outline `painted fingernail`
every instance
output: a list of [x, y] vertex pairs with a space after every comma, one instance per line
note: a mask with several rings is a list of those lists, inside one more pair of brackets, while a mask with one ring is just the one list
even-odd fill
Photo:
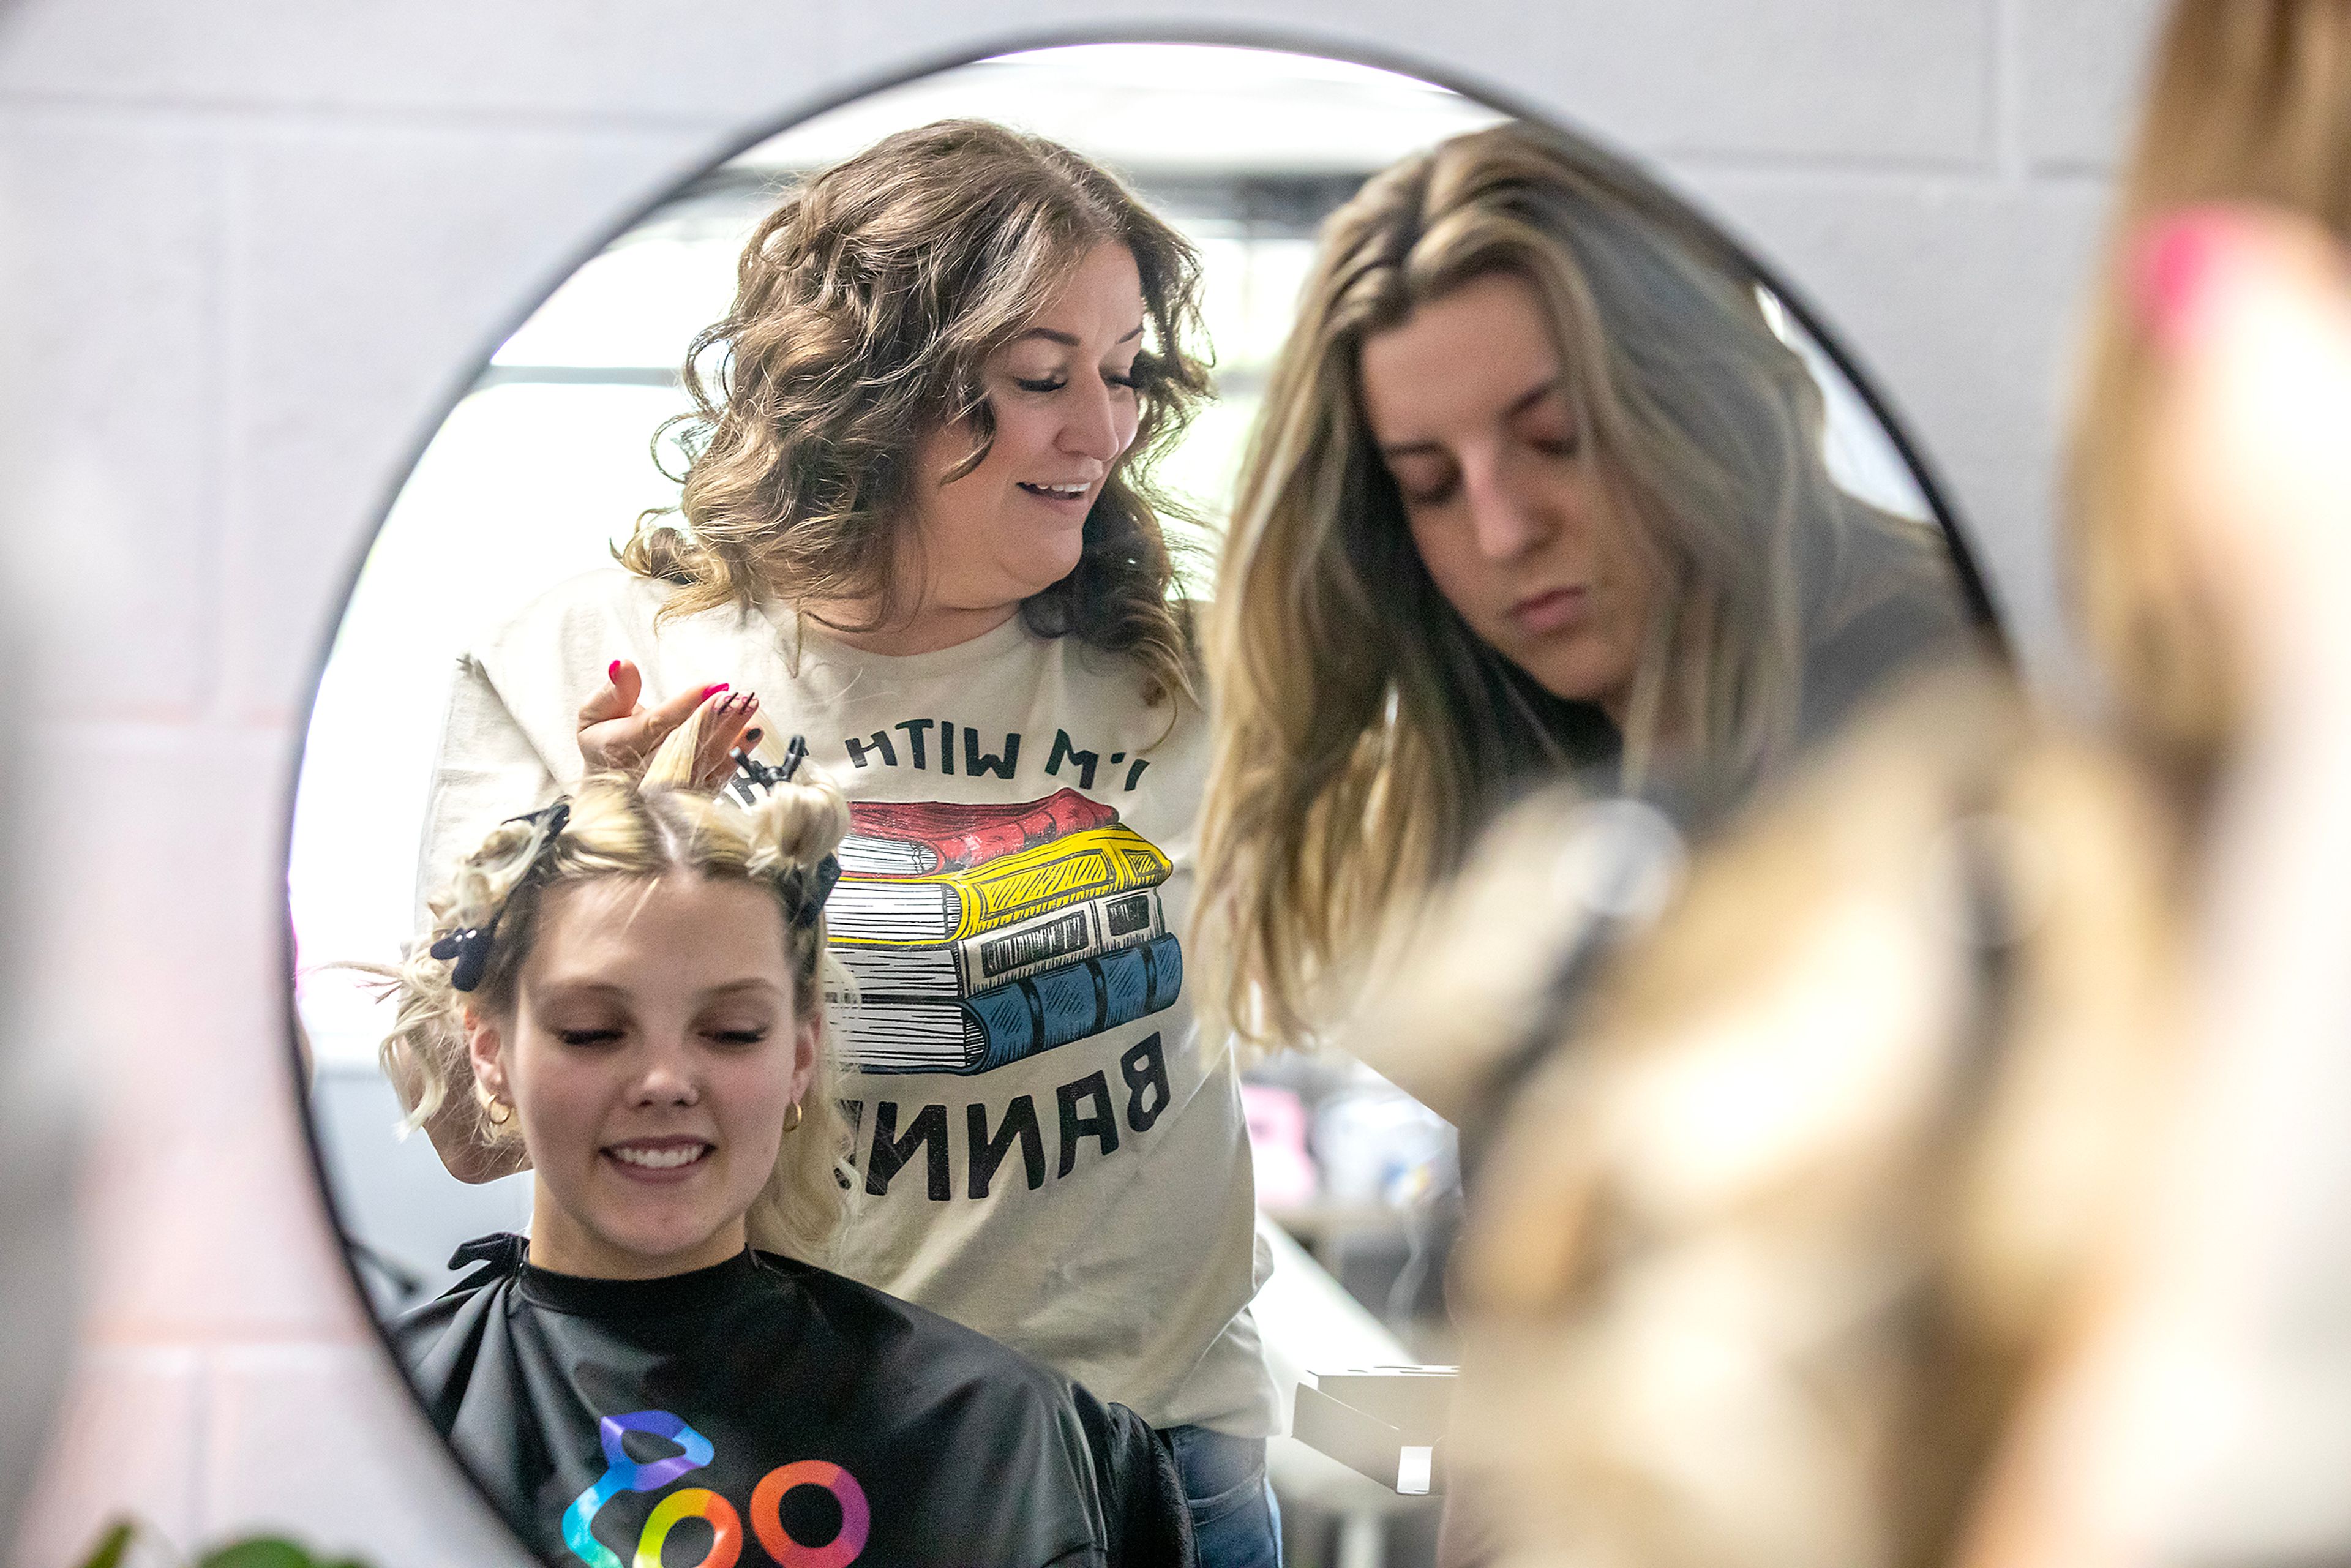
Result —
[[713, 695], [729, 690], [729, 683], [717, 683], [706, 686], [702, 693], [702, 699], [705, 701]]
[[743, 700], [745, 710], [747, 714], [758, 707], [759, 700], [758, 694], [754, 693], [746, 694]]
[[622, 660], [614, 659], [608, 667], [608, 681], [617, 684], [621, 668]]
[[2189, 208], [2158, 220], [2139, 238], [2134, 261], [2134, 298], [2142, 322], [2158, 344], [2167, 350], [2178, 347], [2190, 333], [2212, 291], [2210, 286], [2238, 246], [2241, 224], [2235, 215], [2221, 208]]
[[745, 730], [739, 744], [740, 748], [747, 751], [759, 743], [764, 732], [757, 727]]

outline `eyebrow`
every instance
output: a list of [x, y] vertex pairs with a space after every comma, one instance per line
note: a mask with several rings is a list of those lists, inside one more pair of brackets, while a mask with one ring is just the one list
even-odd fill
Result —
[[[540, 993], [559, 998], [576, 997], [613, 997], [625, 998], [632, 995], [628, 988], [609, 982], [585, 978], [574, 980], [559, 977], [536, 988]], [[697, 994], [703, 999], [723, 998], [740, 993], [758, 991], [778, 995], [784, 989], [767, 978], [754, 976], [725, 982]]]
[[[1081, 347], [1081, 340], [1076, 335], [1048, 328], [1035, 327], [1018, 334], [1011, 341], [1018, 342], [1032, 339], [1043, 339], [1066, 347], [1074, 348]], [[1139, 339], [1144, 330], [1144, 324], [1139, 322], [1134, 329], [1116, 340], [1113, 347]]]
[[[1554, 375], [1513, 401], [1503, 412], [1501, 418], [1507, 422], [1526, 412], [1561, 389], [1563, 378]], [[1377, 449], [1385, 457], [1409, 456], [1443, 451], [1442, 443], [1433, 440], [1421, 440], [1410, 442], [1380, 444]]]

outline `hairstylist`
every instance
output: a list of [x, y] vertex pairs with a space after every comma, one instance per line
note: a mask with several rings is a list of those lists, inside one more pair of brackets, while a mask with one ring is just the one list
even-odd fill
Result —
[[561, 586], [475, 650], [460, 670], [428, 831], [427, 863], [598, 764], [625, 763], [723, 682], [713, 759], [747, 727], [801, 733], [852, 802], [831, 937], [859, 993], [833, 1009], [855, 1185], [835, 1267], [996, 1337], [1171, 1430], [1207, 1564], [1275, 1563], [1279, 1547], [1262, 1456], [1275, 1406], [1248, 1307], [1259, 1279], [1246, 1129], [1228, 1051], [1200, 1040], [1186, 991], [1184, 948], [1207, 733], [1148, 473], [1207, 385], [1196, 338], [1197, 262], [1186, 244], [1106, 173], [1064, 149], [980, 122], [947, 122], [896, 135], [792, 191], [749, 241], [732, 311], [696, 340], [686, 375], [696, 407], [680, 528], [649, 519], [615, 570]]

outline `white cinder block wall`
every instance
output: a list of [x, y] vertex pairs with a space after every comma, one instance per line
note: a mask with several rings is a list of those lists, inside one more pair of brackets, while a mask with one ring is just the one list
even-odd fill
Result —
[[84, 1098], [83, 1343], [13, 1563], [52, 1568], [116, 1509], [137, 1509], [184, 1545], [268, 1527], [398, 1568], [513, 1560], [415, 1427], [349, 1295], [307, 1183], [283, 1038], [280, 842], [306, 687], [378, 509], [455, 388], [538, 294], [631, 210], [800, 102], [931, 58], [1057, 34], [1243, 26], [1379, 52], [1506, 89], [1648, 158], [1776, 259], [1850, 337], [1951, 481], [2029, 660], [2046, 672], [2059, 654], [2047, 498], [2068, 337], [2154, 8], [2151, 0], [1238, 0], [1140, 8], [1073, 0], [0, 0], [0, 557], [30, 610], [31, 659], [1, 674], [35, 720], [9, 736], [36, 786], [16, 816], [30, 852], [20, 898], [33, 1036]]

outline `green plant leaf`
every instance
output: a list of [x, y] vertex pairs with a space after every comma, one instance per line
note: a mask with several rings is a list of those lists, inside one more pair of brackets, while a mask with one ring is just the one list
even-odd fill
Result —
[[263, 1538], [234, 1543], [219, 1549], [201, 1559], [195, 1568], [364, 1568], [361, 1564], [347, 1560], [330, 1563], [312, 1557], [308, 1552], [292, 1542], [279, 1539]]
[[120, 1521], [110, 1527], [89, 1556], [80, 1564], [80, 1568], [118, 1568], [137, 1532], [137, 1526], [130, 1521]]

